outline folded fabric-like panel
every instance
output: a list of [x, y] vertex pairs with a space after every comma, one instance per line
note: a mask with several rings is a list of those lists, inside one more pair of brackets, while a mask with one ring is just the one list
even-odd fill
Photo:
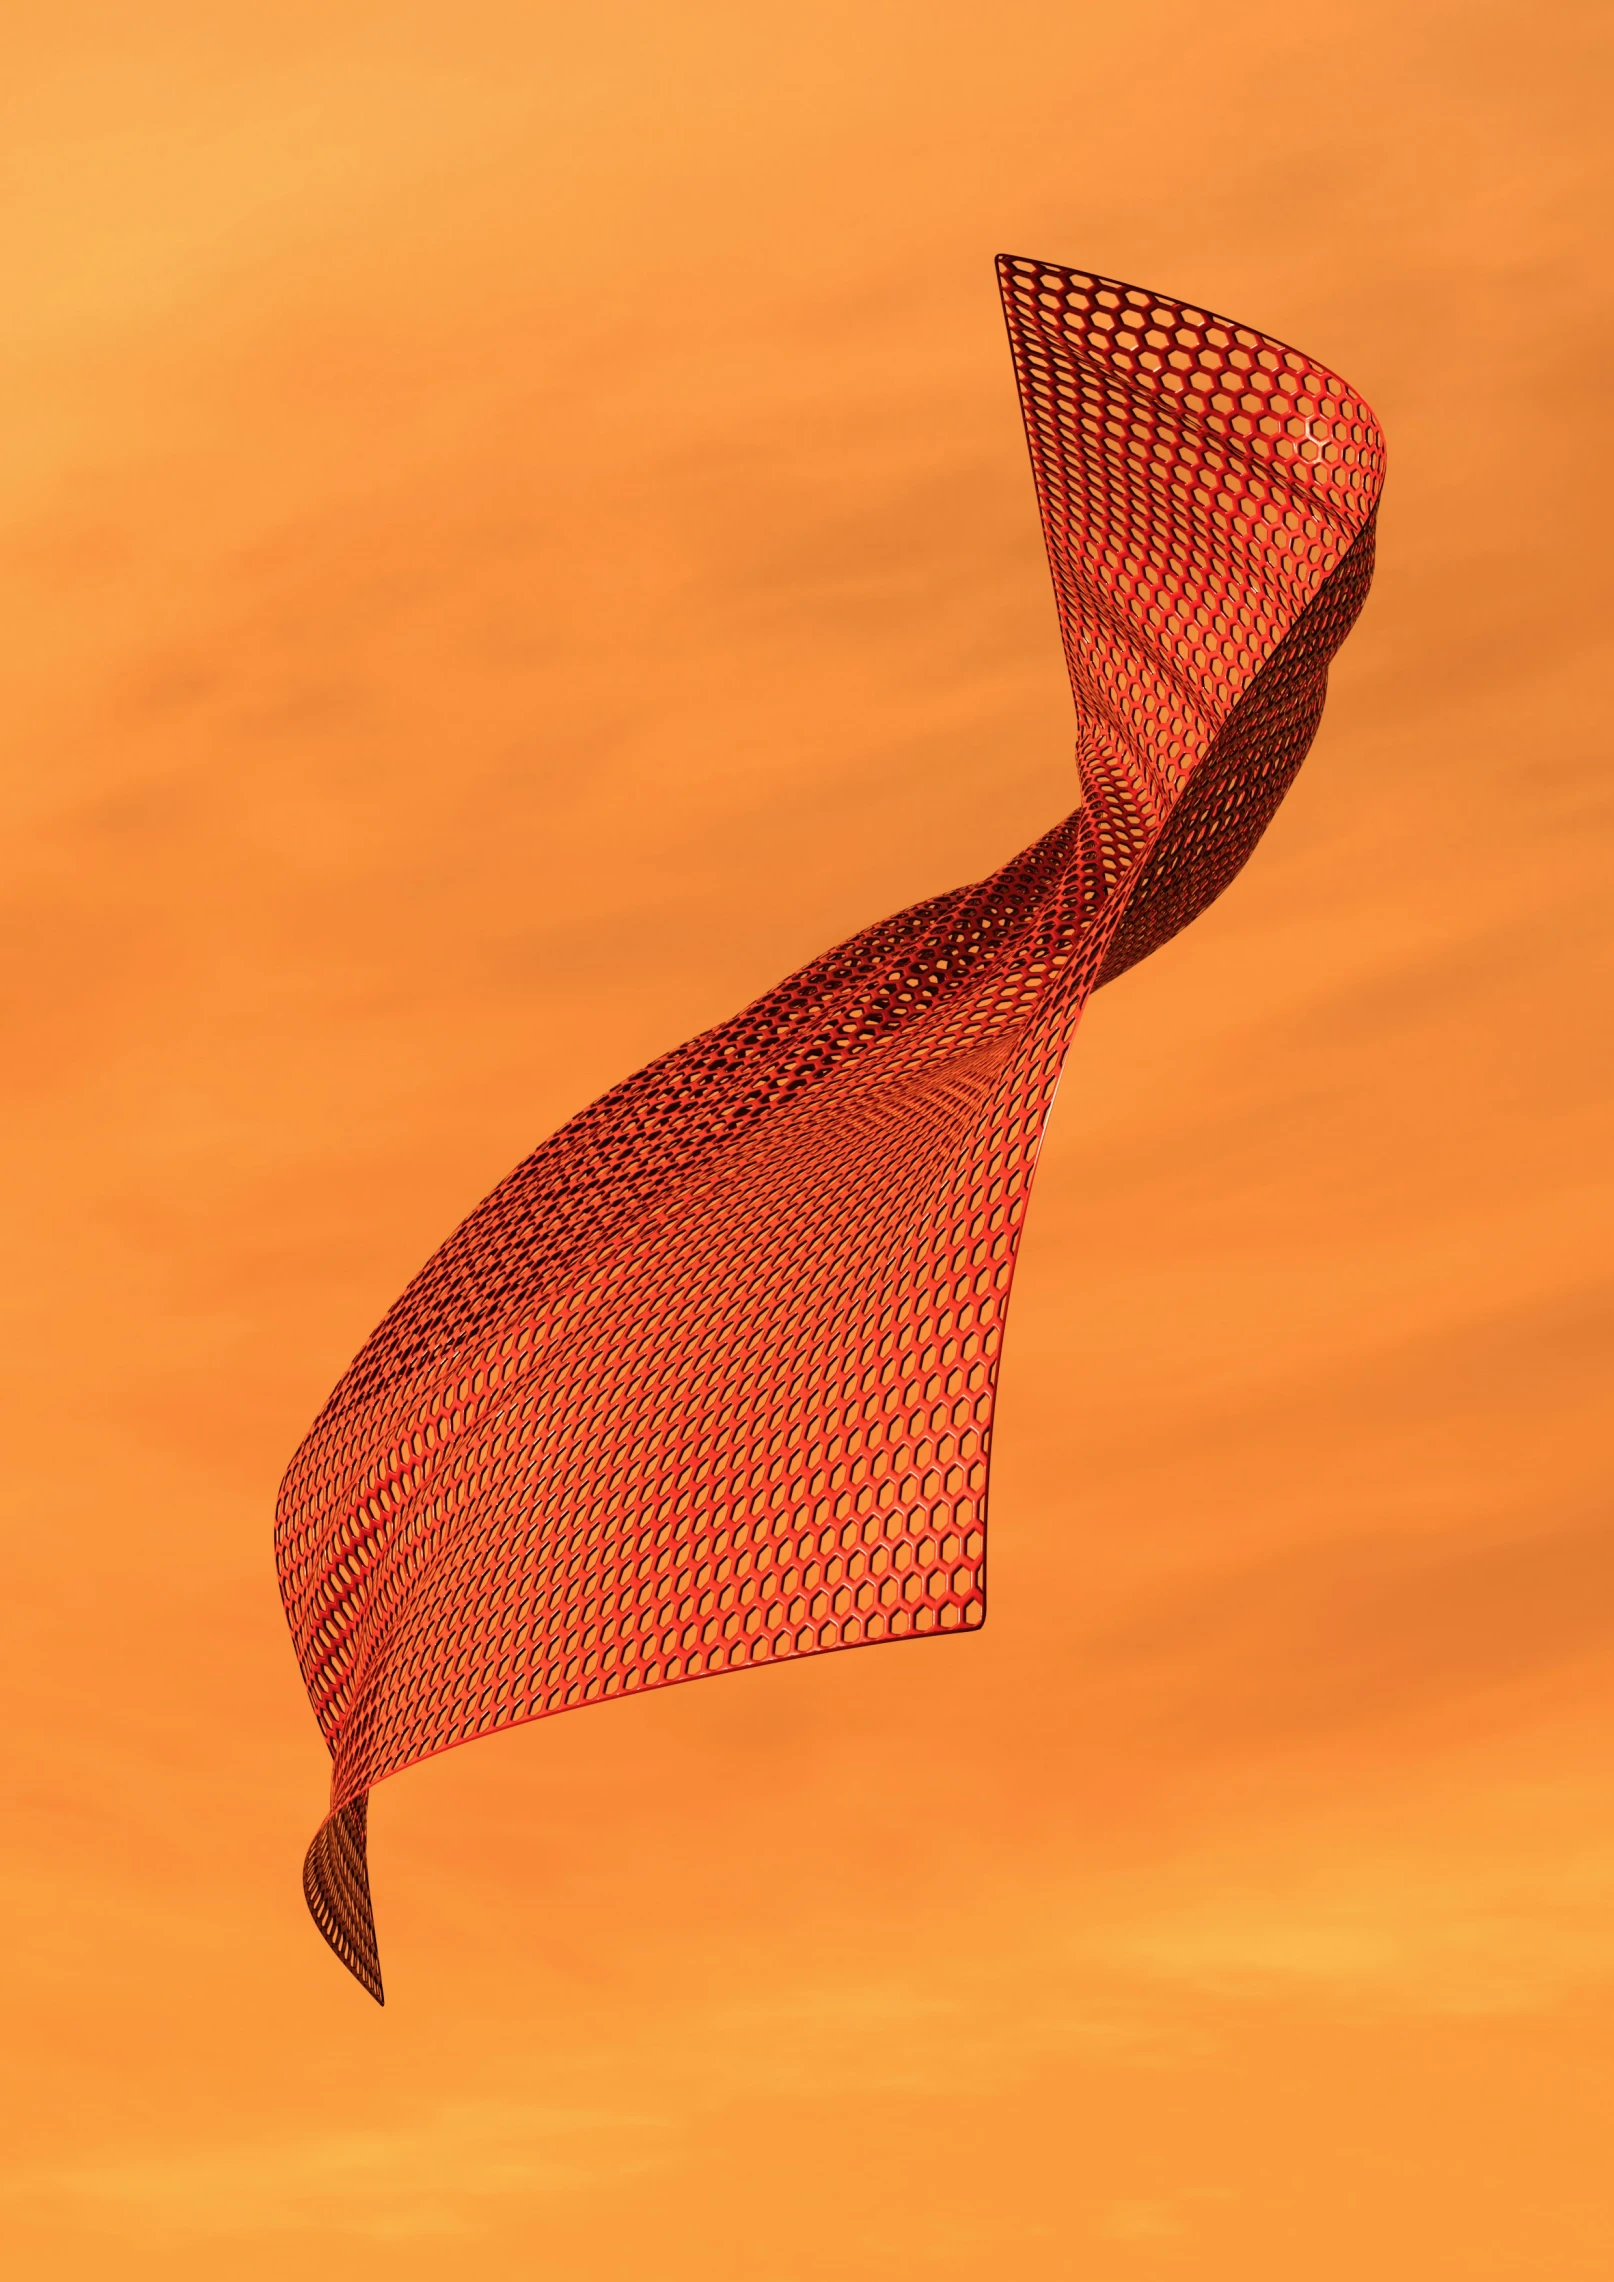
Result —
[[503, 1181], [426, 1264], [345, 1373], [285, 1475], [275, 1532], [281, 1588], [304, 1677], [334, 1761], [331, 1807], [304, 1864], [308, 1906], [334, 1950], [379, 2001], [382, 1988], [366, 1865], [367, 1794], [384, 1776], [476, 1736], [604, 1698], [833, 1649], [968, 1629], [983, 1621], [987, 1473], [995, 1383], [1016, 1248], [1047, 1111], [1085, 996], [1186, 925], [1243, 865], [1313, 739], [1331, 658], [1367, 592], [1383, 449], [1372, 414], [1318, 362], [1213, 314], [1082, 272], [1004, 256], [999, 275], [1077, 712], [1080, 807], [989, 879], [914, 906], [832, 950], [722, 1025], [653, 1063], [572, 1120]]

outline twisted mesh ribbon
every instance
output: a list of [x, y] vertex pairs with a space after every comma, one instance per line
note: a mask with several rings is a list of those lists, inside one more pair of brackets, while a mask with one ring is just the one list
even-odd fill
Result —
[[282, 1591], [302, 1670], [334, 1763], [330, 1812], [306, 1855], [304, 1892], [330, 1946], [379, 2001], [382, 1985], [366, 1863], [367, 1794], [382, 1777], [478, 1736], [610, 1697], [862, 1644], [969, 1630], [983, 1621], [986, 1491], [995, 1383], [1015, 1255], [1046, 1114], [1085, 997], [1167, 940], [1221, 892], [1248, 857], [1313, 740], [1332, 657], [1369, 585], [1383, 441], [1368, 407], [1318, 362], [1234, 322], [1120, 282], [1002, 256], [1000, 283], [1076, 709], [1081, 806], [990, 878], [911, 907], [828, 952], [732, 1019], [651, 1064], [572, 1120], [504, 1179], [413, 1279], [337, 1386], [285, 1475], [275, 1535]]

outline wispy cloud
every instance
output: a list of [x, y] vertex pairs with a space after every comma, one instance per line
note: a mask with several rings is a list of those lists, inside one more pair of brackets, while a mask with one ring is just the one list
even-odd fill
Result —
[[668, 2126], [657, 2117], [479, 2103], [447, 2106], [409, 2125], [183, 2149], [153, 2157], [14, 2175], [0, 2185], [0, 2201], [53, 2209], [94, 2228], [160, 2240], [309, 2233], [388, 2240], [475, 2235], [491, 2221], [496, 2202], [588, 2188], [652, 2168], [662, 2159]]
[[1530, 1864], [1527, 1860], [1457, 1863], [1405, 1854], [1320, 1862], [1308, 1870], [1272, 1866], [1234, 1878], [1207, 1868], [1199, 1891], [1176, 1906], [1151, 1909], [1080, 1944], [1088, 1958], [1211, 1995], [1236, 1998], [1287, 1989], [1354, 2000], [1367, 1997], [1418, 2013], [1496, 2014], [1530, 2011], [1557, 2001], [1572, 1987], [1614, 1978], [1614, 1853], [1591, 1849], [1575, 1863]]

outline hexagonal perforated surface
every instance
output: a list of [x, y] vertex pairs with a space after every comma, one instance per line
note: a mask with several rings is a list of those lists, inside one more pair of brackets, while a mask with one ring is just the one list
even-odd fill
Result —
[[1383, 453], [1376, 422], [1350, 389], [1314, 361], [1227, 320], [1106, 279], [1005, 256], [998, 269], [1076, 706], [1081, 807], [991, 878], [911, 908], [829, 952], [731, 1020], [650, 1065], [562, 1128], [495, 1189], [420, 1272], [349, 1368], [286, 1473], [275, 1533], [282, 1590], [305, 1680], [334, 1761], [331, 1809], [304, 1864], [308, 1904], [330, 1944], [378, 2000], [381, 1982], [365, 1858], [367, 1792], [382, 1777], [475, 1736], [604, 1698], [842, 1647], [968, 1629], [984, 1618], [985, 1495], [995, 1379], [1020, 1225], [1053, 1090], [1085, 996], [1188, 923], [1245, 861], [1313, 738], [1328, 664], [1366, 595]]

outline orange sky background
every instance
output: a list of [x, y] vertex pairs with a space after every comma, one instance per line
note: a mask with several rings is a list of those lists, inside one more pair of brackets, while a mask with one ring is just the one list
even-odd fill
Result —
[[[0, 2217], [19, 2275], [642, 2282], [1603, 2282], [1614, 2269], [1614, 1535], [1605, 1486], [1611, 1303], [1607, 561], [1607, 16], [1589, 5], [885, 0], [89, 4], [68, 0], [7, 30], [3, 401], [7, 998], [7, 1733], [23, 1742], [5, 1818], [10, 2081]], [[999, 248], [1113, 272], [1234, 314], [1327, 359], [1376, 406], [1391, 444], [1379, 577], [1311, 760], [1250, 870], [1208, 917], [1093, 1004], [1067, 1071], [1023, 1251], [999, 1408], [987, 1630], [618, 1702], [445, 1757], [377, 1794], [371, 1852], [390, 2003], [378, 2012], [320, 1944], [297, 1887], [328, 1773], [275, 1598], [269, 1531], [277, 1476], [352, 1350], [456, 1218], [566, 1114], [859, 925], [997, 865], [1071, 805], [1070, 711], [991, 265]]]

